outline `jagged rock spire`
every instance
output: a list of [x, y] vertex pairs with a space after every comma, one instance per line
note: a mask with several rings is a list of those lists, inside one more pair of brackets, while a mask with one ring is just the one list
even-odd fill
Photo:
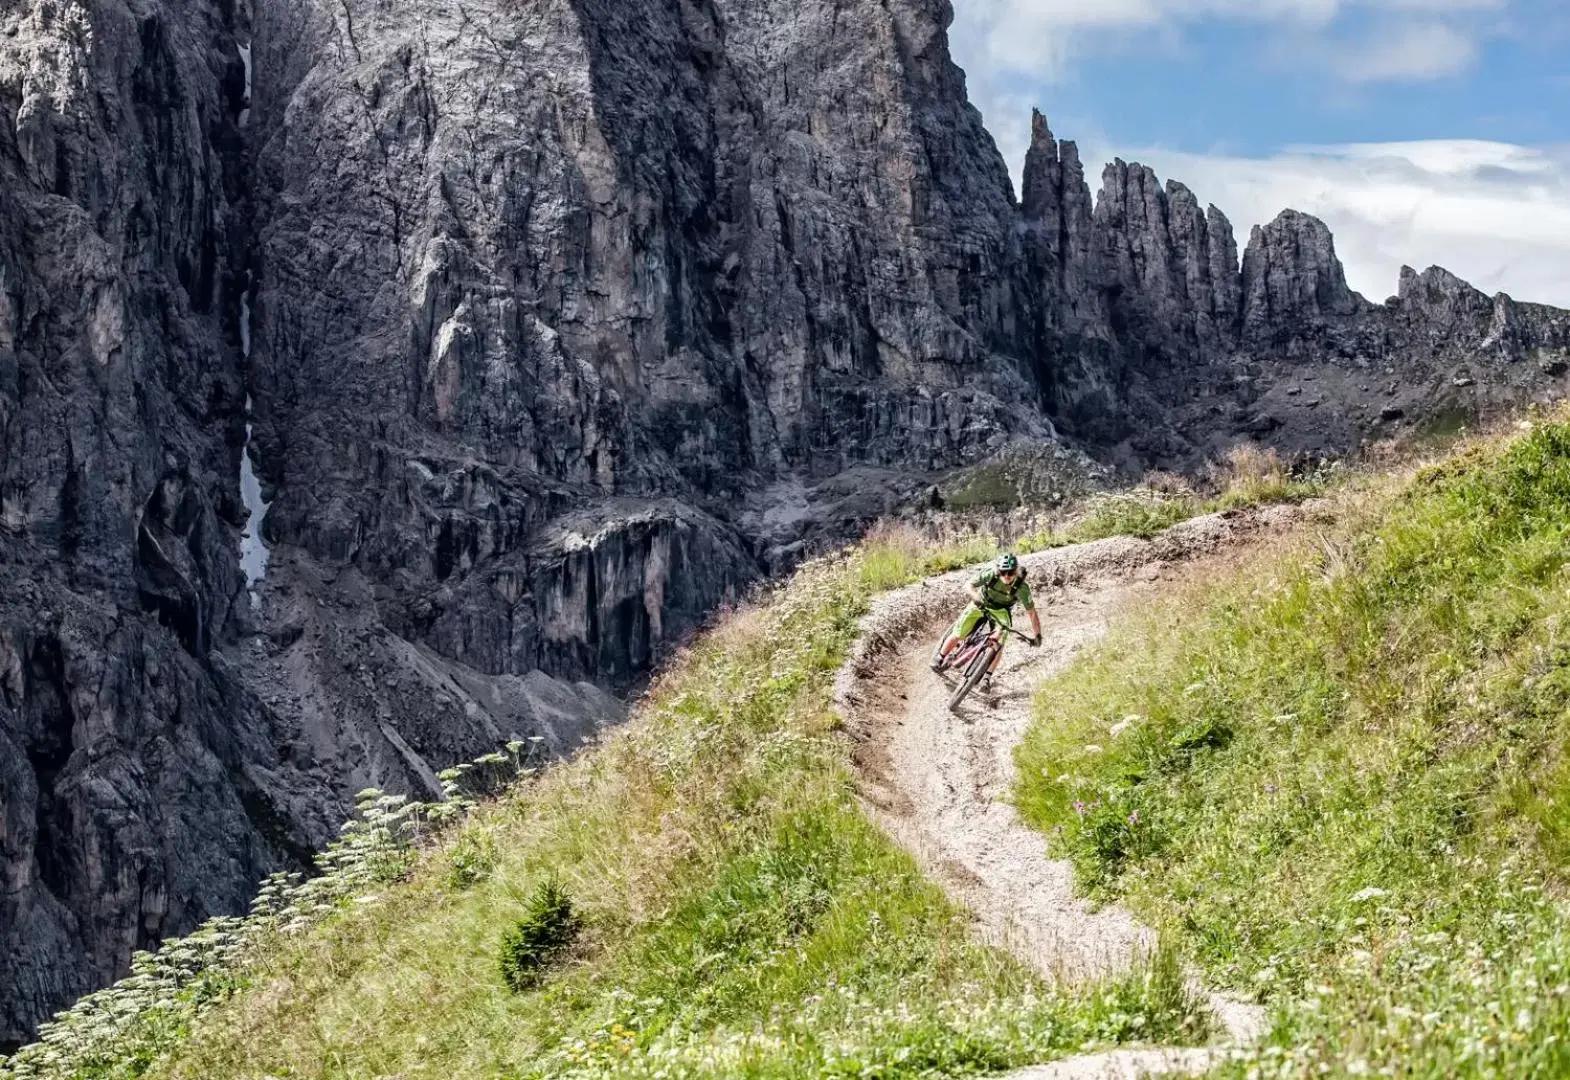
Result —
[[1243, 304], [1243, 338], [1248, 343], [1266, 346], [1358, 312], [1366, 303], [1347, 286], [1343, 265], [1336, 255], [1332, 233], [1320, 219], [1289, 208], [1267, 225], [1254, 227], [1243, 261], [1242, 276]]
[[1122, 321], [1147, 344], [1166, 343], [1187, 352], [1197, 349], [1229, 349], [1235, 344], [1239, 288], [1236, 246], [1229, 221], [1213, 206], [1204, 211], [1190, 188], [1171, 180], [1163, 188], [1154, 170], [1144, 165], [1116, 160], [1104, 170], [1102, 191], [1096, 207], [1095, 220], [1109, 285], [1117, 291], [1116, 305]]
[[1052, 328], [1103, 336], [1106, 320], [1099, 287], [1101, 275], [1097, 255], [1092, 199], [1075, 142], [1057, 142], [1043, 114], [1033, 110], [1031, 146], [1027, 154], [1022, 185], [1022, 212], [1032, 236], [1032, 248], [1038, 278], [1042, 278], [1045, 322]]
[[1022, 210], [1027, 221], [1056, 220], [1061, 208], [1062, 169], [1058, 144], [1044, 115], [1038, 110], [1032, 110], [1032, 138], [1026, 159], [1022, 181]]

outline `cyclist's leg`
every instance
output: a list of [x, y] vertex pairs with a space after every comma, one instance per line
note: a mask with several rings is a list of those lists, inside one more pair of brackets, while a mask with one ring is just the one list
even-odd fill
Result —
[[984, 614], [979, 607], [972, 603], [964, 609], [940, 646], [934, 657], [935, 662], [947, 657], [973, 630]]
[[[1000, 636], [998, 648], [992, 664], [989, 670], [989, 675], [998, 669], [1005, 649], [1008, 643], [1009, 635], [1006, 633]], [[1006, 629], [1012, 629], [1011, 611], [993, 610], [993, 617]]]

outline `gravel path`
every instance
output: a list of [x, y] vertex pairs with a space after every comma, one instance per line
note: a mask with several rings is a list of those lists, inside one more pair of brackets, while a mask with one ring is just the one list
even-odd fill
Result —
[[[855, 735], [865, 800], [877, 821], [975, 916], [980, 934], [1052, 980], [1079, 981], [1122, 971], [1155, 946], [1155, 934], [1120, 907], [1093, 908], [1074, 895], [1070, 865], [1046, 858], [1044, 836], [1024, 825], [1008, 800], [1013, 780], [1013, 750], [1029, 725], [1032, 690], [1104, 633], [1118, 610], [1250, 541], [1281, 530], [1303, 516], [1295, 507], [1195, 518], [1150, 541], [1116, 538], [1024, 557], [1043, 623], [1044, 645], [1038, 650], [1013, 642], [996, 679], [1001, 690], [993, 704], [972, 698], [955, 715], [946, 708], [950, 685], [926, 669], [934, 642], [965, 601], [964, 586], [974, 570], [945, 575], [879, 598], [864, 621], [862, 638], [836, 683], [836, 703]], [[1232, 1046], [1251, 1042], [1264, 1030], [1263, 1011], [1196, 986], [1224, 1028], [1226, 1039], [1216, 1047], [1124, 1049], [1061, 1061], [1012, 1074], [1012, 1080], [1092, 1080], [1204, 1071]]]

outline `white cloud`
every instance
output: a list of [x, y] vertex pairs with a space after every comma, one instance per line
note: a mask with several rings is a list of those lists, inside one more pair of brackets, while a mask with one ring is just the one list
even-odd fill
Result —
[[1520, 299], [1570, 306], [1570, 150], [1562, 153], [1495, 142], [1438, 141], [1295, 148], [1270, 157], [1242, 157], [1095, 145], [1085, 147], [1086, 164], [1115, 155], [1149, 164], [1163, 176], [1183, 180], [1202, 200], [1216, 203], [1231, 218], [1243, 245], [1253, 224], [1265, 222], [1287, 207], [1321, 216], [1332, 229], [1352, 286], [1377, 301], [1395, 292], [1400, 265], [1442, 265], [1487, 292], [1504, 291]]
[[1478, 58], [1479, 48], [1475, 39], [1446, 24], [1440, 23], [1407, 23], [1394, 28], [1365, 43], [1330, 49], [1333, 67], [1348, 83], [1362, 83], [1429, 80], [1459, 74], [1471, 68]]
[[1219, 17], [1262, 22], [1289, 21], [1324, 24], [1343, 14], [1358, 10], [1423, 15], [1500, 10], [1509, 6], [1509, 0], [973, 0], [968, 4], [956, 7], [956, 18], [961, 22], [993, 27], [1051, 27], [1063, 29], [1154, 25], [1165, 22], [1182, 22]]
[[[1290, 47], [1300, 55], [1332, 55], [1331, 69], [1356, 82], [1437, 77], [1465, 69], [1476, 55], [1475, 21], [1467, 15], [1505, 10], [1511, 0], [967, 0], [956, 5], [955, 50], [983, 60], [989, 70], [1055, 80], [1067, 74], [1072, 56], [1126, 41], [1131, 34], [1173, 33], [1196, 21], [1222, 19], [1278, 28], [1291, 33]], [[1391, 22], [1381, 42], [1348, 50], [1328, 36], [1337, 18], [1357, 12], [1373, 14]]]

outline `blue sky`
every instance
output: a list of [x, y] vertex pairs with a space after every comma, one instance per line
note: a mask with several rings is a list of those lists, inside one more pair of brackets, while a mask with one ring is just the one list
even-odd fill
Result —
[[1144, 161], [1185, 182], [1228, 213], [1240, 235], [1287, 206], [1321, 215], [1333, 227], [1353, 285], [1378, 300], [1393, 290], [1400, 264], [1443, 264], [1486, 290], [1570, 306], [1570, 4], [1562, 0], [957, 0], [952, 40], [955, 57], [967, 69], [972, 95], [1017, 176], [1028, 136], [1029, 108], [1039, 105], [1060, 137], [1079, 140], [1095, 188], [1100, 164], [1114, 156]]

